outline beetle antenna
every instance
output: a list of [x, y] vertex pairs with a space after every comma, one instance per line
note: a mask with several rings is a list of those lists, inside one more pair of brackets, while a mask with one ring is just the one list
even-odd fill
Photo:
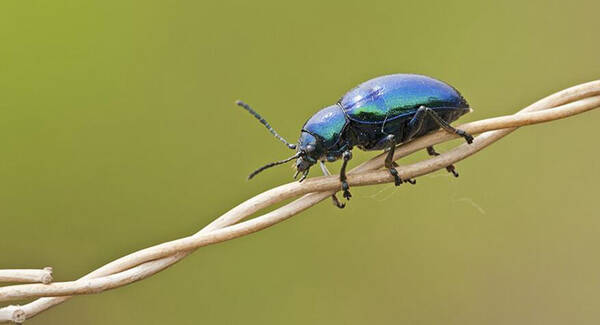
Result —
[[263, 171], [266, 169], [279, 165], [283, 164], [297, 158], [301, 155], [301, 151], [295, 154], [295, 155], [280, 161], [273, 162], [265, 165], [259, 168], [254, 171], [248, 176], [248, 180], [252, 179], [254, 176]]
[[295, 144], [291, 144], [278, 134], [270, 125], [267, 121], [247, 104], [241, 101], [242, 100], [237, 100], [236, 103], [237, 105], [242, 107], [260, 121], [269, 131], [272, 134], [278, 139], [285, 144], [288, 148], [292, 149], [296, 149], [296, 145]]

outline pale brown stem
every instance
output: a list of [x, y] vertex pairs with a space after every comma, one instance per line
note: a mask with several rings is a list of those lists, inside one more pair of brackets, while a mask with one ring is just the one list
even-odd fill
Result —
[[[19, 285], [0, 288], [0, 301], [45, 296], [66, 296], [63, 297], [42, 298], [21, 307], [10, 307], [13, 311], [21, 311], [29, 318], [68, 299], [67, 295], [95, 293], [125, 285], [152, 275], [166, 268], [180, 260], [199, 247], [234, 238], [263, 229], [288, 218], [314, 205], [339, 190], [339, 181], [336, 176], [311, 178], [300, 184], [295, 182], [283, 185], [262, 193], [242, 203], [215, 220], [195, 235], [147, 248], [118, 259], [90, 273], [79, 280], [42, 285], [37, 284]], [[512, 115], [468, 123], [457, 127], [473, 134], [481, 133], [471, 145], [463, 144], [439, 156], [413, 164], [399, 167], [398, 171], [402, 178], [411, 178], [429, 173], [461, 160], [481, 150], [521, 126], [545, 122], [574, 115], [600, 106], [600, 81], [594, 81], [567, 89], [545, 98]], [[348, 181], [351, 186], [360, 186], [394, 181], [392, 177], [386, 170], [376, 170], [383, 166], [383, 155], [379, 155], [349, 172]], [[399, 146], [394, 155], [395, 160], [432, 145], [452, 139], [456, 136], [440, 131]], [[300, 196], [304, 196], [269, 213], [251, 220], [236, 224], [237, 222], [258, 211], [286, 199]], [[0, 308], [0, 322], [13, 320], [3, 316], [8, 307]]]
[[46, 267], [43, 269], [14, 269], [0, 270], [0, 282], [25, 282], [23, 283], [38, 282], [46, 284], [51, 283], [53, 279], [52, 274], [52, 267]]

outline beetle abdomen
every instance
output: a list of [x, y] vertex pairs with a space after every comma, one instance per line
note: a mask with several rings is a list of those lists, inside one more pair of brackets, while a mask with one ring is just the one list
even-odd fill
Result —
[[[451, 86], [441, 81], [423, 75], [407, 74], [395, 74], [375, 78], [361, 84], [344, 95], [338, 102], [350, 120], [360, 123], [377, 124], [404, 116], [408, 116], [415, 113], [420, 106], [425, 106], [437, 110], [455, 110], [459, 108], [469, 108], [468, 104], [458, 91]], [[456, 114], [455, 119], [463, 114]]]

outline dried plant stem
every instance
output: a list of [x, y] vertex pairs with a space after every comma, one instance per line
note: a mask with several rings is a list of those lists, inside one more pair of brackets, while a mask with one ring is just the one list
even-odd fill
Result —
[[32, 282], [38, 282], [48, 284], [52, 282], [52, 267], [46, 267], [43, 269], [16, 269], [0, 270], [0, 282], [23, 282], [27, 283]]
[[[0, 288], [0, 301], [53, 296], [49, 298], [42, 298], [21, 307], [12, 306], [0, 308], [0, 321], [21, 321], [10, 315], [20, 312], [22, 317], [29, 318], [68, 299], [70, 295], [95, 293], [125, 285], [152, 275], [166, 268], [180, 260], [197, 248], [252, 233], [282, 221], [320, 202], [339, 190], [339, 181], [336, 176], [310, 178], [301, 184], [295, 182], [282, 185], [262, 193], [242, 203], [221, 216], [194, 235], [147, 248], [120, 258], [92, 272], [76, 281], [53, 283], [48, 285], [36, 284], [17, 285]], [[402, 178], [416, 177], [438, 170], [463, 159], [479, 151], [521, 126], [550, 121], [574, 115], [600, 106], [600, 81], [594, 81], [558, 92], [535, 103], [513, 115], [494, 118], [464, 124], [458, 127], [472, 134], [480, 134], [471, 145], [463, 144], [437, 157], [397, 168]], [[348, 181], [351, 186], [360, 186], [392, 182], [394, 178], [385, 170], [379, 170], [383, 165], [383, 155], [379, 155], [349, 172]], [[457, 136], [440, 131], [399, 146], [394, 155], [395, 160], [432, 145], [451, 140]], [[237, 222], [271, 205], [300, 195], [304, 196], [288, 204], [262, 216], [241, 223]]]
[[27, 318], [27, 316], [24, 310], [19, 306], [10, 305], [0, 309], [0, 321], [1, 319], [4, 323], [5, 322], [11, 321], [15, 323], [20, 323], [24, 322]]

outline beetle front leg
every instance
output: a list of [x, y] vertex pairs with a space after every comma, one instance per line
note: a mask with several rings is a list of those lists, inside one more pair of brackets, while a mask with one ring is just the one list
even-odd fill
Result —
[[[345, 207], [345, 204], [340, 202], [337, 197], [335, 193], [331, 196], [333, 204], [337, 207], [341, 209]], [[322, 161], [320, 161], [320, 166], [322, 171], [325, 176], [331, 176], [331, 174], [325, 165], [326, 164]]]
[[341, 188], [343, 192], [343, 197], [347, 199], [349, 201], [352, 195], [349, 191], [349, 186], [347, 182], [346, 171], [347, 164], [348, 162], [352, 157], [352, 152], [349, 150], [345, 150], [342, 155], [343, 161], [342, 166], [340, 170], [340, 174]]

